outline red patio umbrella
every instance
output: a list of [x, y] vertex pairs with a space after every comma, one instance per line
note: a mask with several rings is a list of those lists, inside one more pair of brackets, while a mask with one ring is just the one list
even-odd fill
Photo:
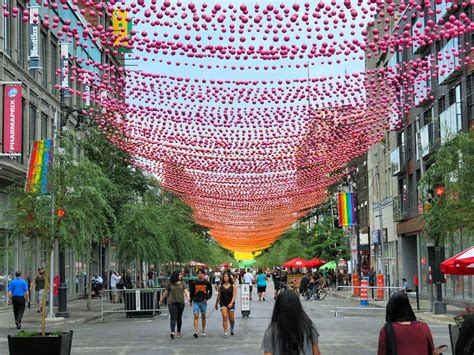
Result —
[[326, 264], [326, 261], [316, 258], [313, 259], [306, 262], [306, 267], [309, 268], [316, 267], [318, 268], [323, 265]]
[[303, 259], [299, 258], [295, 258], [288, 261], [283, 264], [284, 267], [295, 268], [299, 268], [306, 267], [306, 265], [307, 261]]
[[441, 269], [442, 273], [446, 274], [463, 275], [474, 275], [474, 246], [467, 249], [451, 258], [446, 260], [441, 263]]

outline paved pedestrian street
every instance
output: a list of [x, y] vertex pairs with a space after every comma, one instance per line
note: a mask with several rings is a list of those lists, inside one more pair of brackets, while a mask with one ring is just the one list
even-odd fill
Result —
[[[183, 319], [183, 338], [171, 340], [169, 336], [169, 319], [164, 316], [159, 316], [154, 319], [140, 318], [126, 319], [124, 315], [107, 316], [104, 322], [97, 321], [93, 323], [66, 325], [61, 329], [74, 331], [72, 354], [181, 354], [185, 355], [202, 354], [262, 354], [260, 347], [264, 332], [270, 321], [274, 303], [272, 290], [269, 292], [266, 302], [259, 302], [255, 293], [253, 298], [250, 318], [242, 318], [240, 311], [236, 314], [236, 335], [224, 339], [220, 311], [214, 310], [215, 298], [210, 301], [208, 308], [207, 336], [203, 338], [193, 339], [192, 308], [187, 304]], [[320, 346], [323, 354], [376, 354], [379, 329], [384, 323], [385, 311], [371, 311], [346, 313], [341, 312], [336, 319], [333, 312], [334, 298], [330, 295], [324, 300], [319, 302], [302, 300], [304, 307], [314, 322], [320, 334]], [[432, 332], [436, 345], [449, 344], [449, 334], [446, 322], [427, 320]], [[0, 343], [0, 354], [5, 354], [8, 350], [6, 334], [16, 334], [16, 328], [1, 328]], [[237, 309], [241, 307], [238, 302]]]

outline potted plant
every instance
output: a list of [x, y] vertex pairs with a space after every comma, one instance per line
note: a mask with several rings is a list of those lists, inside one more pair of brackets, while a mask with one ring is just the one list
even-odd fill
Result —
[[107, 195], [113, 192], [113, 185], [99, 167], [85, 158], [77, 159], [73, 152], [77, 144], [77, 139], [71, 136], [65, 137], [62, 143], [64, 149], [53, 159], [44, 157], [53, 155], [52, 141], [36, 141], [32, 156], [43, 154], [43, 159], [38, 158], [43, 164], [30, 165], [26, 189], [20, 185], [11, 188], [7, 213], [10, 229], [18, 236], [28, 235], [40, 239], [42, 249], [47, 251], [45, 279], [45, 296], [43, 300], [41, 319], [41, 330], [37, 332], [21, 332], [8, 338], [10, 354], [69, 354], [71, 349], [72, 332], [46, 332], [46, 306], [47, 296], [50, 285], [51, 256], [55, 243], [59, 243], [62, 247], [67, 246], [82, 254], [87, 254], [92, 241], [99, 240], [108, 233], [109, 226], [116, 221], [109, 205]]
[[34, 354], [39, 355], [48, 355], [52, 354], [65, 355], [69, 355], [71, 352], [73, 332], [72, 330], [68, 332], [56, 331], [52, 332], [48, 332], [43, 335], [37, 331], [28, 332], [24, 331], [21, 331], [14, 336], [8, 335], [8, 340], [10, 355], [27, 355], [32, 353], [32, 349], [34, 349]]
[[472, 314], [474, 313], [474, 307], [466, 307], [464, 311], [458, 315], [454, 317], [454, 320], [455, 324], [449, 324], [449, 330], [451, 345], [452, 350], [453, 348], [453, 354], [459, 337], [459, 332], [462, 325], [467, 315]]

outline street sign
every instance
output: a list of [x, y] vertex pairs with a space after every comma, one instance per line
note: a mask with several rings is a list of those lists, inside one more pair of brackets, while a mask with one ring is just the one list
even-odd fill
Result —
[[250, 314], [250, 284], [242, 284], [241, 287], [241, 303], [240, 301], [241, 307], [241, 313], [243, 317], [248, 317]]

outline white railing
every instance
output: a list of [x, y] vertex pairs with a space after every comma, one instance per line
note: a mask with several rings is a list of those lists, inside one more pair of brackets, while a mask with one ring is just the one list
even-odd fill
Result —
[[105, 314], [112, 313], [124, 313], [127, 318], [134, 317], [153, 317], [162, 314], [168, 314], [168, 310], [166, 306], [164, 307], [159, 305], [159, 301], [162, 293], [164, 292], [164, 288], [145, 288], [141, 289], [106, 290], [102, 290], [101, 303], [101, 321], [103, 321]]
[[385, 311], [386, 306], [389, 299], [392, 294], [402, 291], [403, 287], [390, 287], [368, 286], [338, 286], [337, 291], [333, 292], [334, 298], [334, 313], [336, 318], [339, 313], [346, 311], [354, 312], [371, 310], [374, 311]]

